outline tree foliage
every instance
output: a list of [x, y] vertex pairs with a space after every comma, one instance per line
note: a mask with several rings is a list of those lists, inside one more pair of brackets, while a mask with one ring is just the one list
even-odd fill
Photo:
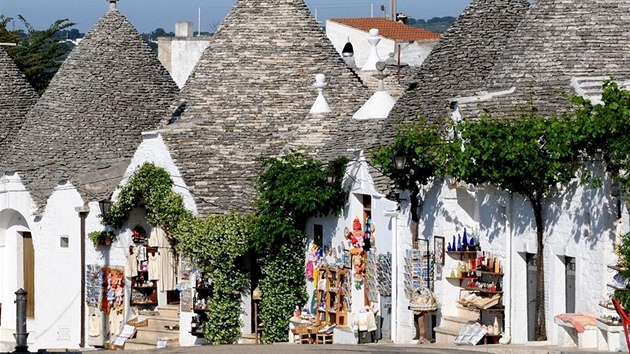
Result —
[[50, 81], [57, 71], [66, 53], [65, 47], [61, 44], [55, 36], [61, 31], [75, 25], [67, 19], [63, 19], [57, 20], [45, 30], [37, 30], [22, 16], [18, 17], [27, 30], [26, 35], [21, 35], [22, 31], [8, 30], [7, 27], [14, 19], [6, 17], [0, 15], [0, 42], [9, 43], [13, 43], [16, 45], [5, 48], [18, 67], [26, 77], [28, 81], [40, 95], [44, 92]]
[[334, 186], [328, 183], [327, 176], [332, 173], [341, 177], [348, 160], [343, 158], [339, 159], [324, 167], [321, 162], [298, 153], [293, 153], [281, 158], [270, 158], [262, 160], [261, 164], [263, 173], [258, 176], [258, 199], [256, 205], [256, 213], [261, 219], [259, 237], [255, 242], [255, 247], [260, 251], [265, 252], [271, 250], [285, 242], [297, 242], [303, 240], [303, 230], [308, 217], [333, 214], [338, 215], [345, 202], [346, 195], [340, 187], [340, 177]]

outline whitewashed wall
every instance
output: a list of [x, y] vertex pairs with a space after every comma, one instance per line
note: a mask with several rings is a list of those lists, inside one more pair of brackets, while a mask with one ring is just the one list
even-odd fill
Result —
[[[340, 56], [345, 45], [349, 41], [352, 43], [355, 53], [354, 55], [356, 66], [360, 68], [364, 65], [368, 58], [371, 50], [371, 46], [368, 41], [370, 37], [369, 33], [355, 28], [332, 21], [327, 20], [326, 25], [326, 35], [333, 44]], [[407, 42], [401, 43], [401, 62], [415, 66], [420, 66], [438, 41], [423, 41], [410, 44]], [[380, 59], [384, 61], [389, 58], [389, 53], [396, 53], [396, 41], [392, 39], [386, 38], [381, 36], [381, 40], [378, 45], [377, 49]]]
[[[0, 351], [5, 352], [13, 351], [15, 346], [15, 340], [13, 336], [16, 326], [16, 308], [14, 303], [16, 291], [23, 286], [22, 251], [22, 242], [19, 232], [30, 231], [34, 240], [40, 238], [40, 234], [37, 229], [37, 223], [36, 206], [22, 184], [18, 175], [14, 174], [0, 177], [0, 302], [2, 306], [2, 316], [0, 326]], [[30, 336], [27, 341], [30, 347], [35, 341], [35, 336]], [[29, 330], [35, 326], [34, 321], [28, 321], [26, 326]]]
[[[556, 193], [544, 203], [543, 218], [545, 222], [545, 261], [547, 325], [548, 341], [553, 344], [558, 344], [558, 326], [553, 323], [553, 316], [566, 312], [565, 277], [565, 256], [574, 257], [576, 261], [576, 312], [597, 317], [601, 314], [611, 314], [597, 304], [612, 291], [606, 286], [615, 274], [606, 267], [616, 263], [613, 247], [616, 213], [615, 201], [610, 197], [610, 180], [604, 177], [604, 185], [600, 188], [585, 187], [576, 182]], [[518, 195], [511, 196], [505, 192], [491, 187], [477, 188], [456, 187], [448, 180], [435, 182], [425, 197], [419, 233], [426, 238], [437, 235], [446, 237], [446, 242], [452, 242], [452, 236], [463, 233], [464, 226], [479, 241], [482, 250], [498, 256], [505, 265], [507, 255], [511, 255], [512, 267], [505, 270], [504, 286], [511, 284], [511, 288], [505, 288], [504, 301], [506, 308], [506, 325], [511, 333], [511, 343], [527, 343], [527, 276], [526, 253], [536, 253], [536, 230], [530, 202]], [[444, 279], [458, 260], [447, 255], [442, 277], [437, 279], [435, 290], [442, 304], [439, 316], [457, 314], [455, 303], [459, 295], [460, 283]], [[511, 250], [507, 248], [508, 237], [513, 237]], [[626, 214], [624, 218], [624, 230], [628, 230]]]
[[[371, 176], [369, 175], [367, 162], [361, 157], [357, 157], [357, 161], [350, 162], [344, 177], [344, 185], [349, 192], [349, 196], [344, 207], [343, 214], [339, 217], [332, 216], [312, 218], [307, 223], [307, 233], [311, 241], [306, 254], [306, 260], [311, 259], [311, 251], [313, 235], [313, 224], [323, 224], [323, 244], [338, 248], [344, 243], [347, 250], [349, 248], [343, 229], [352, 230], [352, 223], [355, 217], [363, 218], [363, 212], [362, 195], [368, 195], [372, 197], [371, 204], [371, 213], [375, 231], [374, 235], [376, 243], [371, 250], [379, 254], [386, 254], [392, 251], [392, 238], [395, 234], [391, 217], [385, 215], [386, 212], [396, 210], [397, 206], [396, 202], [386, 199], [382, 193], [375, 190]], [[363, 288], [356, 290], [353, 286], [352, 311], [357, 311], [364, 307]], [[314, 283], [307, 281], [307, 290], [310, 296], [306, 305], [310, 308], [315, 301]], [[399, 323], [404, 327], [413, 329], [413, 315], [400, 319]], [[411, 245], [410, 237], [404, 238], [404, 233], [398, 239]], [[408, 312], [406, 305], [400, 305], [398, 310]], [[404, 250], [399, 249], [398, 255], [404, 255]], [[399, 267], [402, 267], [403, 260], [399, 258]], [[328, 258], [330, 263], [336, 260]], [[408, 343], [413, 342], [409, 339]], [[412, 333], [409, 338], [413, 337]]]
[[186, 38], [174, 37], [162, 37], [158, 39], [158, 58], [162, 64], [167, 70], [180, 89], [183, 87], [206, 48], [210, 45], [210, 37], [190, 37]]

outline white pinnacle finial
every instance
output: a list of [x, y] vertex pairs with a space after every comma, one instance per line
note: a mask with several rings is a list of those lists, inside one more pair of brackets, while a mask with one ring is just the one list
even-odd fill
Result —
[[379, 73], [374, 74], [373, 76], [378, 79], [378, 89], [373, 95], [353, 116], [354, 119], [362, 120], [369, 119], [383, 119], [387, 118], [391, 110], [394, 106], [396, 102], [394, 98], [385, 90], [383, 80], [390, 75], [384, 73], [386, 65], [383, 61], [378, 61], [375, 66]]
[[318, 96], [309, 113], [315, 114], [320, 113], [328, 113], [332, 112], [332, 111], [325, 98], [323, 95], [323, 89], [327, 86], [326, 79], [324, 74], [317, 74], [315, 78], [316, 82], [312, 85], [318, 90]]
[[378, 54], [377, 47], [378, 43], [381, 41], [380, 32], [378, 29], [374, 28], [369, 31], [370, 37], [367, 39], [371, 46], [370, 54], [366, 62], [361, 69], [361, 71], [373, 71], [377, 70], [375, 64], [381, 60]]
[[117, 1], [119, 0], [105, 0], [109, 2], [109, 10], [113, 10], [117, 9]]

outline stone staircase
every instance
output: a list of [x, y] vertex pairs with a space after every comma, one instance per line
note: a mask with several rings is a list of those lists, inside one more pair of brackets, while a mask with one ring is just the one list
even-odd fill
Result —
[[[157, 311], [154, 315], [142, 316], [147, 318], [148, 322], [148, 326], [142, 327], [136, 327], [137, 331], [135, 337], [126, 341], [124, 350], [141, 350], [156, 349], [158, 339], [167, 339], [167, 347], [175, 347], [179, 346], [179, 305], [166, 305], [164, 306], [158, 306]], [[173, 330], [167, 328], [174, 328]]]
[[454, 315], [447, 315], [443, 316], [440, 326], [435, 328], [434, 329], [436, 337], [436, 343], [441, 344], [452, 344], [462, 328], [469, 323], [474, 323], [478, 319], [479, 313], [475, 311], [471, 311], [462, 307], [458, 306], [458, 312]]

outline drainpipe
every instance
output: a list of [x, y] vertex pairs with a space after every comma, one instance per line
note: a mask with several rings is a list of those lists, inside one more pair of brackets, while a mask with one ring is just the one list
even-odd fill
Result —
[[503, 296], [504, 306], [505, 306], [504, 317], [504, 326], [503, 335], [499, 342], [502, 344], [510, 344], [511, 340], [511, 322], [512, 308], [511, 303], [513, 293], [512, 284], [512, 273], [513, 234], [511, 218], [512, 216], [512, 196], [510, 195], [506, 205], [506, 232], [507, 236], [506, 241], [506, 247], [507, 251], [506, 256], [506, 261], [504, 265], [504, 280], [503, 278], [504, 292], [507, 288], [507, 296]]
[[397, 220], [399, 213], [396, 211], [387, 211], [383, 214], [387, 217], [391, 217], [392, 227], [392, 238], [391, 240], [392, 256], [391, 275], [392, 283], [391, 298], [392, 296], [391, 304], [392, 308], [391, 315], [391, 333], [392, 341], [395, 345], [397, 342], [398, 310], [398, 300], [397, 302], [398, 294], [398, 255], [397, 240], [398, 236], [397, 229]]
[[79, 213], [80, 221], [80, 239], [81, 275], [81, 289], [80, 302], [81, 300], [80, 309], [80, 340], [79, 347], [85, 348], [85, 323], [86, 325], [85, 314], [86, 310], [85, 305], [85, 290], [86, 286], [85, 281], [85, 270], [86, 266], [85, 261], [85, 252], [86, 244], [85, 246], [86, 232], [86, 218], [90, 210], [88, 206], [84, 205], [85, 206], [74, 208]]

